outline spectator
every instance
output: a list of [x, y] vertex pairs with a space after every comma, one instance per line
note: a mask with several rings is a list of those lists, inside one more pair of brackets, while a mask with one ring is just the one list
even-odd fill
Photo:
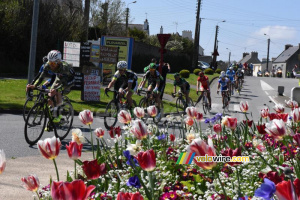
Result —
[[170, 66], [170, 64], [168, 63], [164, 63], [164, 65], [162, 67], [162, 74], [161, 74], [164, 80], [162, 81], [164, 81], [164, 85], [162, 89], [161, 96], [160, 96], [162, 100], [162, 98], [163, 96], [166, 83], [167, 73], [169, 73], [171, 69]]

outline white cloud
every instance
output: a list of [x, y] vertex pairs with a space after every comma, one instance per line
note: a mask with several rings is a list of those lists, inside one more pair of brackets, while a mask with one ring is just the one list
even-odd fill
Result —
[[262, 36], [265, 34], [269, 35], [272, 40], [280, 40], [282, 39], [287, 40], [292, 39], [296, 39], [297, 32], [295, 29], [295, 28], [284, 26], [266, 26], [268, 27], [264, 27], [259, 30], [255, 32], [254, 33], [255, 36]]

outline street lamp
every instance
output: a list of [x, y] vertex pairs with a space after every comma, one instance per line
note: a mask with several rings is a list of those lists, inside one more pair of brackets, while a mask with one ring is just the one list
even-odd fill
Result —
[[126, 13], [126, 36], [128, 33], [127, 34], [128, 31], [128, 21], [129, 11], [129, 7], [128, 9], [129, 4], [135, 3], [138, 1], [134, 1], [132, 2], [131, 2], [127, 4]]
[[228, 64], [230, 67], [230, 62], [231, 52], [232, 51], [228, 48], [225, 49], [229, 50], [229, 64]]
[[264, 33], [264, 35], [268, 36], [268, 43], [267, 56], [267, 62], [266, 69], [268, 72], [268, 65], [269, 59], [269, 55], [270, 41], [270, 36]]
[[226, 20], [221, 20], [223, 21], [219, 21], [216, 26], [215, 38], [214, 47], [213, 57], [212, 68], [214, 68], [216, 64], [217, 54], [218, 56], [217, 47], [217, 43], [218, 29], [219, 28], [218, 24], [222, 22], [226, 22]]

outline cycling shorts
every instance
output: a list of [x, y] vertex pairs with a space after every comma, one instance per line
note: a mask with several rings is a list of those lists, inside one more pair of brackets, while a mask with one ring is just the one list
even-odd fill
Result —
[[[131, 91], [135, 92], [137, 89], [137, 85], [138, 87], [137, 81], [133, 81], [135, 82], [132, 82]], [[117, 90], [121, 88], [124, 90], [127, 88], [128, 88], [128, 82], [123, 82], [119, 88], [117, 88]]]
[[227, 90], [229, 88], [226, 86], [222, 87], [221, 88], [221, 92]]
[[[159, 92], [162, 92], [164, 88], [164, 83], [162, 82], [161, 81], [158, 89]], [[153, 82], [147, 86], [151, 86], [152, 90], [153, 89], [156, 87], [156, 83], [154, 82]]]
[[[190, 90], [190, 84], [188, 82], [186, 85], [186, 91], [189, 92]], [[181, 86], [181, 91], [183, 91], [183, 88]]]

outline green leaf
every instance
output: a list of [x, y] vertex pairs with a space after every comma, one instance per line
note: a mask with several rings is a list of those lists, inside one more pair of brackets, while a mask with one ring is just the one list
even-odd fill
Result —
[[198, 174], [197, 175], [193, 175], [195, 182], [200, 183], [201, 183], [205, 180]]
[[75, 162], [81, 166], [83, 165], [83, 162], [79, 159], [75, 160]]
[[73, 180], [69, 173], [68, 169], [67, 171], [67, 182], [72, 182]]

